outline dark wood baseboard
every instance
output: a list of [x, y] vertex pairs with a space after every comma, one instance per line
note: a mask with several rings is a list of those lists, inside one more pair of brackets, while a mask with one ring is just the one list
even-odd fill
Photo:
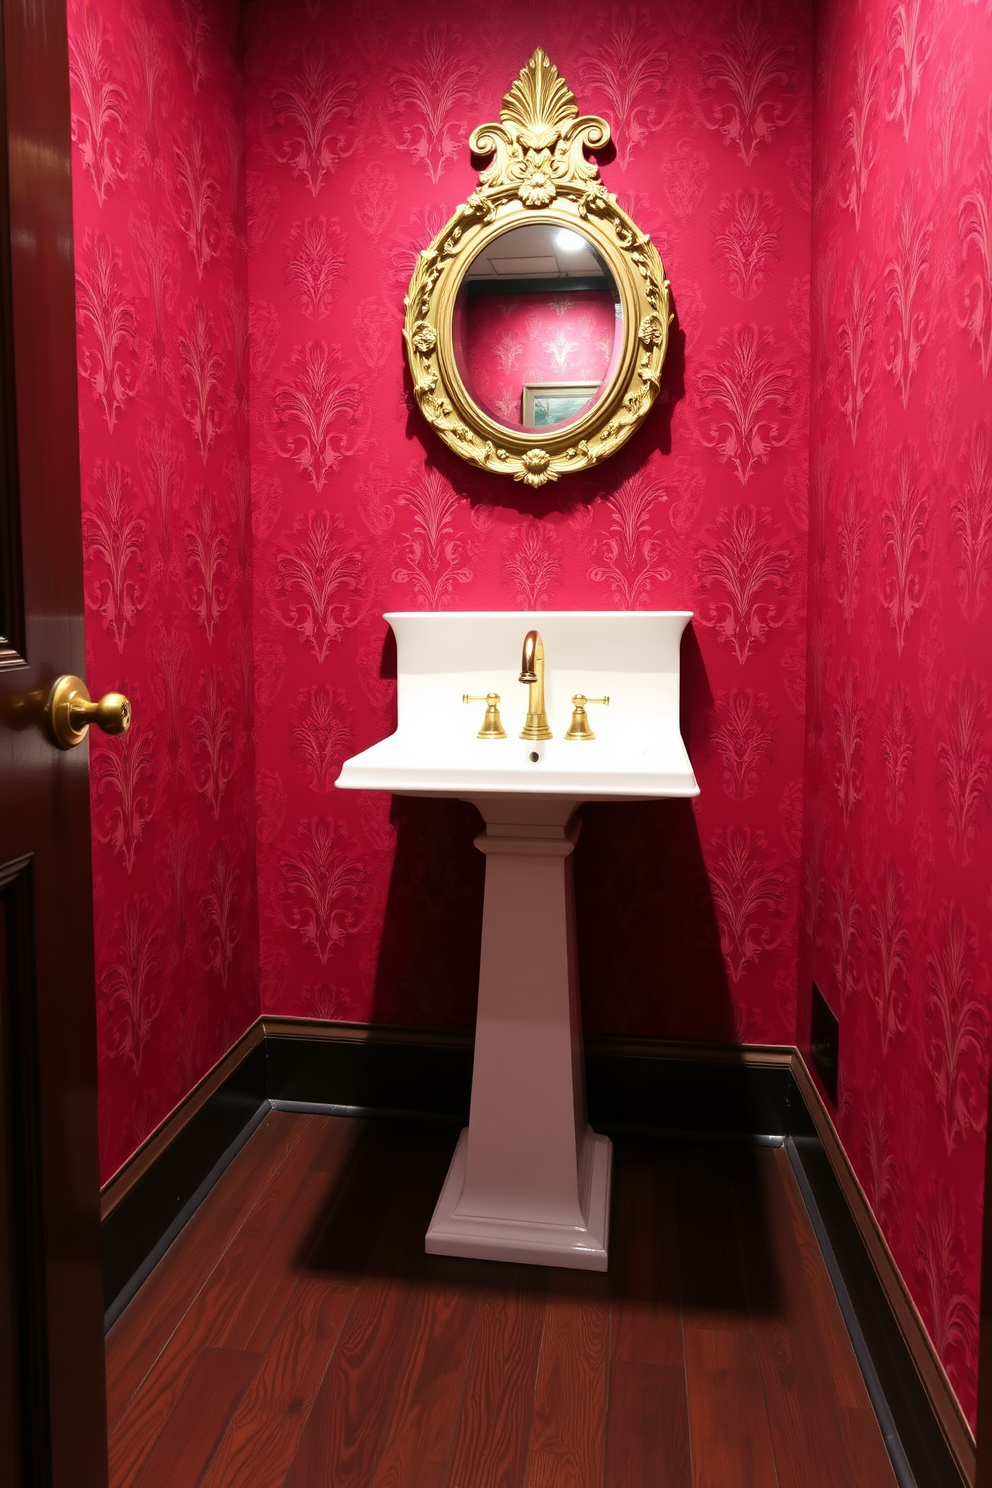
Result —
[[660, 1040], [636, 1040], [595, 1036], [586, 1040], [587, 1099], [591, 1124], [607, 1129], [644, 1129], [682, 1135], [736, 1137], [751, 1140], [762, 1135], [782, 1139], [805, 1114], [796, 1104], [791, 1066], [792, 1050], [782, 1047], [681, 1044]]
[[259, 1018], [238, 1040], [227, 1053], [198, 1083], [148, 1137], [101, 1189], [101, 1218], [104, 1223], [138, 1183], [164, 1156], [180, 1135], [210, 1104], [211, 1100], [240, 1068], [252, 1050], [262, 1043], [265, 1035], [264, 1025]]
[[158, 1251], [199, 1190], [239, 1142], [266, 1102], [264, 1034], [257, 1023], [144, 1143], [129, 1162], [108, 1183], [101, 1193], [105, 1315], [112, 1319], [116, 1307]]
[[799, 1096], [811, 1120], [814, 1133], [794, 1134], [794, 1151], [818, 1209], [892, 1415], [918, 1484], [974, 1488], [976, 1472], [976, 1442], [968, 1423], [832, 1121], [799, 1050], [793, 1054], [793, 1074]]
[[[590, 1036], [585, 1040], [589, 1118], [600, 1129], [662, 1131], [684, 1139], [719, 1138], [787, 1140], [809, 1202], [815, 1206], [825, 1246], [847, 1296], [916, 1488], [974, 1488], [975, 1441], [802, 1056], [795, 1047], [733, 1046]], [[103, 1190], [106, 1292], [109, 1314], [167, 1240], [210, 1175], [220, 1170], [265, 1106], [335, 1109], [413, 1119], [466, 1121], [471, 1083], [473, 1039], [470, 1033], [261, 1018]]]
[[472, 1072], [473, 1034], [345, 1024], [312, 1025], [304, 1021], [264, 1019], [268, 1098], [276, 1104], [330, 1106], [374, 1113], [467, 1120]]
[[[588, 1108], [593, 1125], [747, 1137], [796, 1131], [812, 1136], [816, 1130], [794, 1098], [793, 1050], [776, 1046], [741, 1046], [681, 1043], [592, 1035], [585, 1040]], [[473, 1038], [472, 1033], [342, 1024], [317, 1024], [303, 1020], [264, 1018], [269, 1098], [277, 1103], [326, 1105], [467, 1120], [471, 1085]], [[659, 1062], [665, 1065], [664, 1079], [659, 1080]]]

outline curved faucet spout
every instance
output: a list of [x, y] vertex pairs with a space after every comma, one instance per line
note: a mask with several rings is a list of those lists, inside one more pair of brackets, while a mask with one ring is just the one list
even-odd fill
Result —
[[519, 681], [523, 683], [533, 684], [537, 682], [536, 665], [538, 658], [543, 664], [544, 656], [543, 643], [538, 631], [530, 629], [525, 636], [523, 644], [521, 670]]
[[537, 630], [527, 631], [523, 643], [520, 682], [529, 685], [528, 711], [526, 721], [520, 737], [526, 740], [546, 740], [552, 737], [545, 710], [544, 683], [545, 656], [542, 638]]

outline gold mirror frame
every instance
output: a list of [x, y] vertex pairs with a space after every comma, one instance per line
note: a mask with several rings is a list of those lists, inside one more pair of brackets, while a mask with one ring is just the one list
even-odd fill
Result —
[[[610, 126], [600, 117], [578, 114], [575, 97], [543, 50], [537, 49], [504, 99], [499, 122], [483, 124], [473, 132], [468, 145], [475, 156], [496, 157], [480, 174], [478, 187], [419, 257], [405, 302], [404, 340], [417, 403], [425, 417], [452, 450], [476, 467], [507, 474], [534, 487], [597, 464], [617, 450], [639, 427], [657, 396], [672, 317], [668, 282], [656, 248], [601, 183], [597, 165], [585, 158], [584, 148], [602, 149], [610, 140]], [[480, 410], [466, 388], [456, 363], [453, 340], [455, 300], [470, 263], [491, 241], [517, 226], [548, 223], [582, 234], [603, 259], [614, 279], [622, 308], [622, 346], [607, 387], [586, 412], [558, 431], [512, 430]]]

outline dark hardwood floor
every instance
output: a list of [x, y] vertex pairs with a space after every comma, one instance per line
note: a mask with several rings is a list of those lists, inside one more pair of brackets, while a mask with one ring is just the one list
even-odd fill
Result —
[[672, 1145], [640, 1139], [616, 1141], [610, 1272], [604, 1275], [425, 1256], [422, 1241], [457, 1135], [456, 1127], [270, 1113], [115, 1325], [106, 1346], [112, 1488], [610, 1488], [894, 1488], [895, 1479], [785, 1152], [767, 1147]]

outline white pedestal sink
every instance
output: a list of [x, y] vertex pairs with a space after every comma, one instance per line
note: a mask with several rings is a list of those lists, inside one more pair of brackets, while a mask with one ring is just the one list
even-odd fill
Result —
[[[487, 826], [475, 843], [486, 856], [486, 884], [470, 1126], [463, 1131], [426, 1238], [427, 1252], [598, 1270], [607, 1269], [611, 1148], [607, 1137], [593, 1133], [586, 1120], [582, 1036], [576, 967], [571, 855], [578, 832], [571, 818], [580, 802], [696, 796], [698, 789], [679, 730], [679, 647], [690, 612], [421, 612], [386, 614], [397, 641], [398, 725], [395, 733], [343, 764], [337, 787], [464, 799], [476, 804]], [[518, 681], [524, 635], [538, 629], [544, 643], [546, 708], [553, 739], [534, 743], [520, 739], [529, 689]], [[486, 705], [463, 705], [462, 696], [498, 692], [507, 739], [477, 739]], [[595, 739], [567, 741], [573, 694], [611, 699], [589, 713]]]

